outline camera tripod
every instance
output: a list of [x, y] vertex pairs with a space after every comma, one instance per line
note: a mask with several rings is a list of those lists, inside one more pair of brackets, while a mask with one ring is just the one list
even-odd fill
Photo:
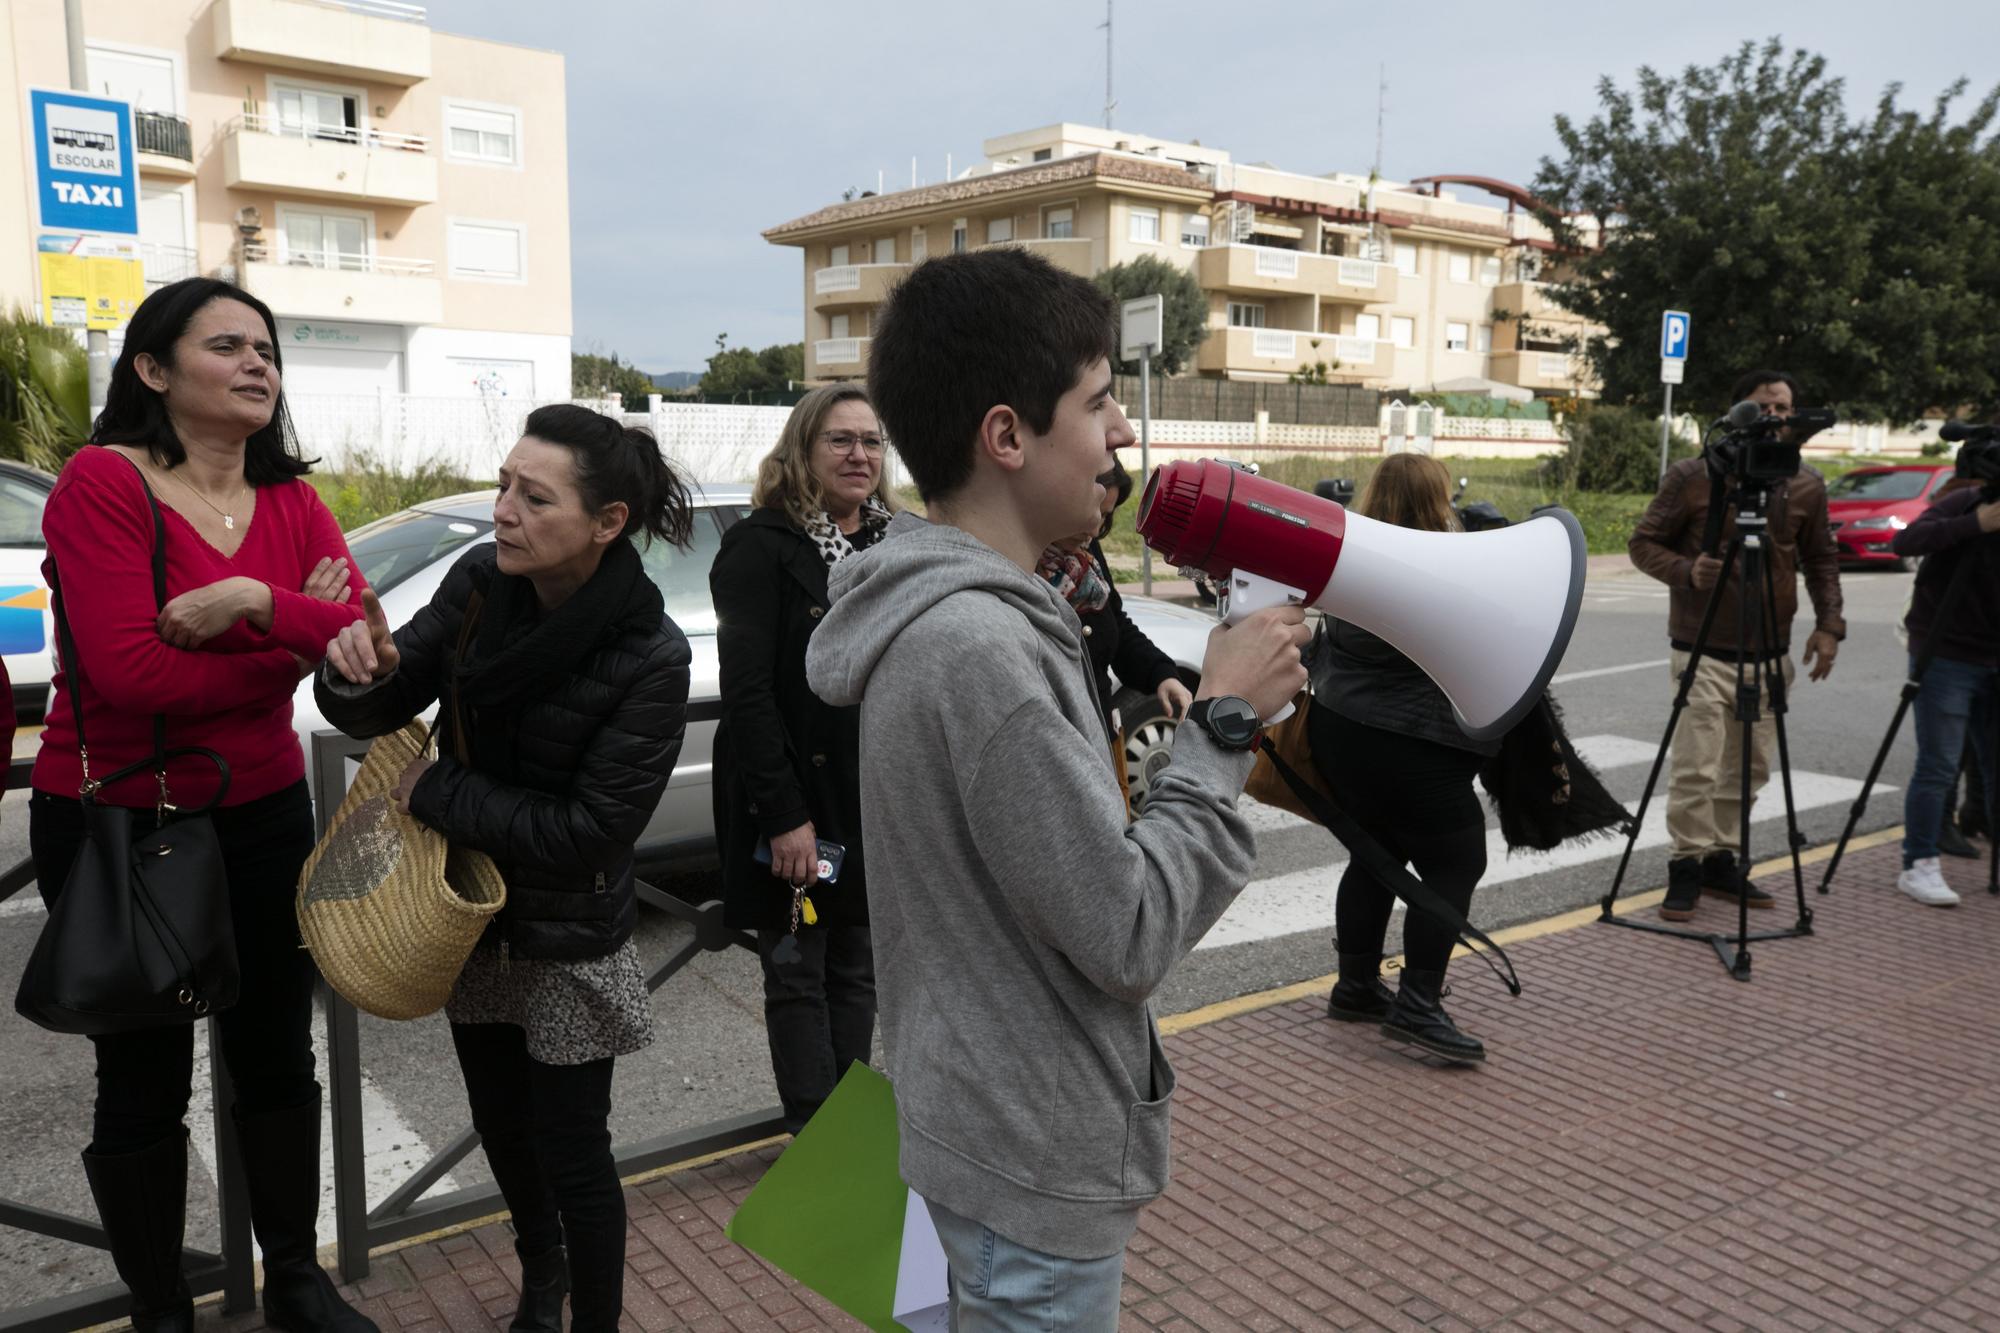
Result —
[[[1710, 943], [1730, 975], [1741, 982], [1751, 979], [1750, 943], [1812, 935], [1813, 914], [1806, 904], [1801, 853], [1805, 841], [1797, 822], [1785, 722], [1787, 691], [1782, 658], [1770, 642], [1777, 624], [1774, 580], [1769, 563], [1768, 526], [1769, 483], [1754, 480], [1741, 483], [1732, 499], [1738, 504], [1737, 527], [1726, 548], [1717, 582], [1679, 683], [1666, 729], [1655, 757], [1612, 886], [1601, 902], [1600, 921], [1636, 930]], [[1739, 926], [1734, 936], [1614, 915], [1613, 908], [1634, 851], [1678, 723], [1686, 707], [1731, 575], [1740, 562], [1742, 575], [1737, 588], [1739, 638], [1733, 718], [1740, 731], [1739, 798], [1739, 846], [1736, 886]], [[1774, 721], [1798, 911], [1796, 923], [1789, 928], [1750, 934], [1749, 925], [1750, 836], [1755, 734], [1767, 688]], [[1711, 501], [1712, 535], [1719, 530], [1723, 498], [1720, 486]]]
[[[1923, 680], [1935, 657], [1936, 631], [1949, 624], [1973, 578], [1978, 543], [1997, 539], [1990, 533], [1966, 544], [1932, 623], [1932, 631], [1923, 651], [1913, 662], [1893, 716], [1823, 876], [1819, 891], [1826, 894], [1862, 815], [1902, 723], [1921, 690]], [[2000, 895], [2000, 830], [1995, 827], [1995, 811], [2000, 808], [2000, 799], [1990, 773], [1985, 784], [1987, 831], [1989, 840], [1988, 893]], [[1995, 734], [1994, 754], [2000, 757], [2000, 696], [1989, 709]], [[2000, 498], [2000, 482], [1982, 489], [1981, 504]], [[1947, 801], [1946, 819], [1953, 817]]]

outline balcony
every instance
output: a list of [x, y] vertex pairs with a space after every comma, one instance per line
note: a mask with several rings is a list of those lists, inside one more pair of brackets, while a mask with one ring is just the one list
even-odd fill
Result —
[[1558, 305], [1549, 297], [1547, 284], [1531, 281], [1517, 281], [1500, 285], [1494, 289], [1492, 304], [1495, 311], [1505, 310], [1517, 318], [1534, 319], [1547, 319], [1559, 322], [1580, 322], [1580, 317]]
[[274, 252], [265, 245], [250, 242], [244, 248], [246, 286], [281, 316], [305, 319], [339, 319], [410, 325], [442, 324], [442, 289], [432, 261], [353, 254], [293, 253]]
[[195, 250], [191, 248], [140, 242], [139, 249], [145, 284], [149, 291], [168, 284], [199, 275]]
[[1088, 237], [1064, 237], [1060, 238], [1027, 238], [1015, 240], [990, 242], [972, 248], [977, 249], [1011, 246], [1039, 255], [1065, 271], [1087, 278], [1094, 277], [1104, 266], [1103, 243], [1100, 239]]
[[1566, 392], [1593, 386], [1582, 361], [1563, 352], [1529, 351], [1494, 352], [1489, 361], [1489, 377], [1497, 381], [1533, 390], [1560, 390]]
[[194, 176], [192, 140], [189, 122], [181, 116], [135, 111], [134, 118], [138, 169], [146, 175], [187, 178]]
[[419, 82], [431, 76], [431, 35], [424, 6], [383, 0], [214, 0], [213, 13], [216, 56], [222, 59], [405, 86]]
[[1265, 294], [1318, 296], [1323, 300], [1363, 304], [1387, 303], [1396, 299], [1398, 275], [1394, 267], [1359, 258], [1323, 255], [1271, 247], [1233, 244], [1207, 247], [1200, 252], [1195, 272], [1204, 289]]
[[895, 263], [830, 266], [814, 272], [813, 309], [825, 309], [872, 305], [885, 301], [891, 287], [908, 271], [911, 265]]
[[811, 354], [806, 365], [806, 376], [808, 380], [858, 378], [865, 374], [870, 342], [869, 337], [850, 337], [818, 340], [809, 344]]
[[1285, 376], [1313, 369], [1317, 363], [1327, 362], [1329, 379], [1337, 382], [1376, 381], [1394, 378], [1396, 349], [1390, 344], [1369, 339], [1296, 330], [1230, 327], [1212, 328], [1197, 350], [1196, 368], [1203, 372], [1236, 376]]
[[224, 130], [224, 180], [229, 189], [265, 189], [282, 195], [414, 206], [438, 201], [438, 164], [427, 140], [417, 136], [288, 122], [251, 113], [232, 120]]

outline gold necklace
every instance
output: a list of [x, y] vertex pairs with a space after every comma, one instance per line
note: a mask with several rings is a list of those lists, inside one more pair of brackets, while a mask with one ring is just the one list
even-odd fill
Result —
[[164, 474], [171, 478], [185, 490], [193, 495], [223, 519], [226, 530], [233, 531], [235, 525], [234, 504], [240, 502], [244, 492], [240, 489], [230, 511], [226, 511], [216, 505], [198, 489], [169, 470]]

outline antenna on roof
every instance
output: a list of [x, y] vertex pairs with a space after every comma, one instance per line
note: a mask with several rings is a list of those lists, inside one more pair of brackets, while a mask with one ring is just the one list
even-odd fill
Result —
[[1106, 33], [1106, 100], [1104, 110], [1104, 127], [1108, 130], [1113, 128], [1113, 114], [1117, 104], [1113, 95], [1113, 0], [1106, 0], [1106, 20], [1099, 27]]
[[1378, 66], [1378, 104], [1377, 127], [1374, 160], [1371, 169], [1365, 203], [1370, 223], [1370, 244], [1375, 253], [1373, 257], [1380, 261], [1388, 258], [1387, 233], [1376, 212], [1376, 192], [1382, 169], [1387, 84], [1386, 79], [1386, 62]]

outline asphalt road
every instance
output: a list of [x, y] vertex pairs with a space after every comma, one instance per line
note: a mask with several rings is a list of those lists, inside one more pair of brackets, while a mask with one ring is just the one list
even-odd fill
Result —
[[[613, 1130], [622, 1142], [645, 1138], [772, 1103], [755, 958], [734, 950], [700, 958], [655, 996], [657, 1038], [650, 1049], [619, 1062]], [[1670, 709], [1665, 590], [1629, 569], [1595, 573], [1556, 688], [1572, 737], [1587, 738], [1613, 793], [1635, 806]], [[1198, 949], [1171, 977], [1156, 1003], [1163, 1015], [1324, 974], [1335, 966], [1326, 925], [1342, 851], [1324, 832], [1264, 810], [1254, 886], [1210, 938], [1236, 940]], [[1829, 681], [1799, 684], [1789, 721], [1792, 761], [1801, 792], [1818, 802], [1800, 814], [1800, 827], [1813, 844], [1836, 838], [1892, 712], [1905, 658], [1894, 629], [1908, 600], [1909, 576], [1873, 572], [1845, 578], [1849, 635]], [[0, 1197], [92, 1216], [76, 1154], [87, 1139], [92, 1065], [83, 1039], [51, 1037], [9, 1013], [0, 1018]], [[467, 1121], [442, 1017], [401, 1024], [362, 1020], [371, 1203], [379, 1199]], [[1547, 864], [1497, 857], [1473, 906], [1473, 920], [1489, 929], [1594, 903], [1607, 890], [1622, 844], [1606, 840]], [[111, 1278], [108, 1259], [81, 1248], [0, 1229], [0, 1309]], [[19, 900], [0, 905], [0, 980], [12, 988], [43, 917], [38, 908]], [[1906, 724], [1881, 778], [1896, 790], [1875, 797], [1860, 825], [1865, 832], [1897, 823], [1914, 749]], [[213, 1187], [199, 1165], [191, 1181], [190, 1244], [214, 1245]], [[16, 794], [0, 812], [0, 866], [26, 855], [25, 801]], [[638, 939], [649, 966], [686, 942], [686, 929], [648, 913]], [[1639, 893], [1664, 882], [1664, 851], [1640, 850], [1624, 891]], [[1753, 853], [1761, 859], [1782, 852], [1782, 820], [1765, 817], [1753, 831]], [[1708, 950], [1663, 939], [1657, 947], [1685, 950], [1690, 969], [1717, 966]], [[1763, 946], [1759, 966], [1782, 965], [1780, 950], [1811, 951], [1810, 940]], [[713, 891], [705, 875], [666, 886], [696, 901]], [[487, 1178], [476, 1152], [452, 1174], [460, 1184]], [[199, 1145], [211, 1120], [199, 1089], [194, 1134]], [[1560, 978], [1528, 977], [1523, 1003]], [[1775, 780], [1758, 809], [1766, 817], [1780, 810]], [[1465, 986], [1496, 984], [1475, 967], [1456, 978]]]

